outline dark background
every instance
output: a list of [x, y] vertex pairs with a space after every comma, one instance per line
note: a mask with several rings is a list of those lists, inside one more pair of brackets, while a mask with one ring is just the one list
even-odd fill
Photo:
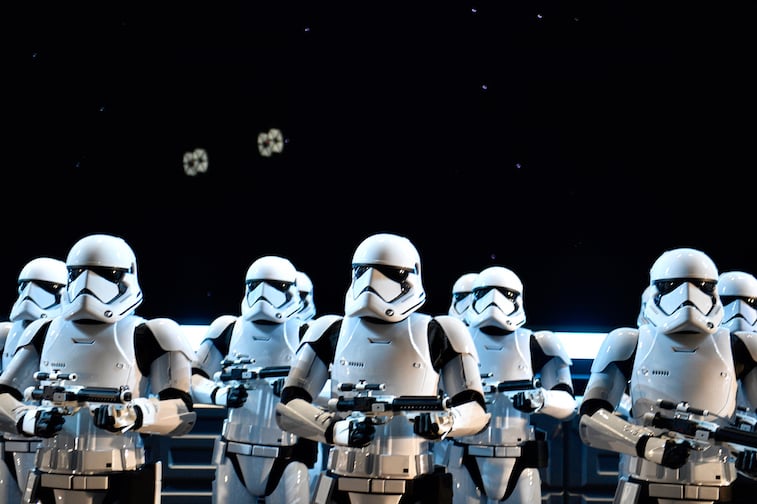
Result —
[[[394, 232], [409, 237], [420, 250], [428, 301], [421, 311], [446, 314], [452, 284], [460, 274], [498, 264], [514, 269], [524, 281], [528, 328], [603, 331], [634, 323], [651, 264], [666, 249], [689, 245], [706, 251], [721, 270], [757, 271], [755, 233], [755, 2], [548, 1], [412, 2], [169, 2], [28, 3], [3, 9], [2, 150], [3, 266], [0, 270], [0, 313], [9, 314], [20, 267], [35, 256], [50, 255], [64, 259], [71, 246], [82, 236], [99, 231], [123, 236], [136, 251], [145, 299], [138, 312], [146, 317], [168, 316], [182, 323], [208, 323], [218, 315], [239, 312], [245, 272], [253, 259], [268, 254], [284, 255], [313, 279], [318, 313], [340, 313], [349, 279], [352, 251], [372, 232]], [[265, 158], [257, 151], [257, 134], [278, 127], [287, 139], [282, 153]], [[185, 176], [181, 156], [197, 147], [209, 152], [208, 172]]]

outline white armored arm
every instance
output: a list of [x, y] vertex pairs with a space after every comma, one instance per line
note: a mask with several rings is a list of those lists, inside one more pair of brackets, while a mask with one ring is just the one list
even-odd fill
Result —
[[435, 318], [444, 331], [453, 350], [457, 352], [457, 356], [447, 362], [441, 370], [441, 374], [444, 392], [450, 397], [453, 405], [448, 412], [436, 414], [440, 422], [440, 434], [447, 437], [465, 436], [478, 433], [486, 427], [492, 414], [486, 412], [477, 351], [467, 328], [461, 320], [448, 316], [439, 316]]
[[133, 405], [140, 408], [142, 416], [141, 426], [137, 429], [141, 432], [174, 436], [185, 434], [193, 428], [197, 415], [192, 411], [193, 405], [190, 394], [191, 386], [191, 364], [194, 357], [194, 353], [188, 340], [180, 327], [175, 321], [168, 319], [153, 319], [146, 323], [155, 337], [156, 341], [164, 352], [150, 364], [150, 384], [151, 396], [147, 398], [136, 398]]
[[276, 407], [276, 420], [280, 428], [293, 433], [301, 437], [325, 443], [332, 443], [331, 434], [327, 434], [336, 417], [335, 413], [325, 411], [321, 408], [300, 398], [295, 398], [286, 403], [279, 403]]
[[542, 394], [542, 406], [536, 410], [537, 413], [548, 415], [559, 420], [567, 420], [576, 414], [576, 400], [571, 394], [563, 390], [551, 390], [541, 389], [535, 393]]

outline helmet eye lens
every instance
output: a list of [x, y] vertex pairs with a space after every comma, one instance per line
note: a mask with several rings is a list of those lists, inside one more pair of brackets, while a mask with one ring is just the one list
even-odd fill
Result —
[[408, 276], [413, 270], [383, 265], [353, 265], [353, 277], [356, 279], [362, 276], [367, 271], [372, 268], [382, 273], [387, 278], [397, 283], [402, 283], [406, 280]]
[[53, 282], [38, 280], [23, 280], [19, 282], [18, 291], [19, 295], [31, 284], [35, 285], [47, 292], [51, 294], [57, 295], [63, 286], [64, 285]]
[[453, 298], [455, 302], [458, 302], [462, 300], [471, 294], [471, 292], [457, 292], [453, 293]]
[[757, 309], [757, 298], [752, 297], [740, 296], [721, 296], [721, 300], [723, 305], [727, 305], [736, 301], [739, 300], [743, 302], [752, 308]]
[[660, 294], [663, 295], [668, 294], [684, 283], [690, 283], [706, 294], [710, 295], [715, 294], [717, 282], [709, 280], [686, 278], [677, 279], [659, 280], [655, 281], [655, 285]]
[[294, 282], [279, 281], [277, 280], [255, 279], [247, 281], [247, 288], [248, 292], [252, 291], [261, 284], [265, 283], [270, 286], [281, 292], [286, 292], [290, 289]]
[[492, 289], [496, 289], [510, 301], [514, 302], [518, 295], [518, 292], [513, 290], [498, 286], [484, 286], [486, 287], [477, 288], [473, 290], [473, 295], [475, 299], [480, 299], [488, 294]]
[[116, 284], [121, 281], [128, 270], [121, 268], [115, 268], [91, 266], [71, 266], [67, 268], [69, 273], [68, 278], [70, 283], [81, 275], [85, 271], [92, 271], [102, 278], [112, 283]]

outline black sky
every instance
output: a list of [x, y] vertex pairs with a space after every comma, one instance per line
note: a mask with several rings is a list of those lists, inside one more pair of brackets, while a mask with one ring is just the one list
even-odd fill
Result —
[[[188, 323], [206, 323], [222, 313], [238, 313], [245, 270], [259, 255], [282, 254], [311, 276], [320, 313], [339, 313], [349, 278], [351, 253], [372, 232], [389, 231], [409, 236], [422, 254], [428, 313], [446, 313], [451, 286], [458, 275], [497, 263], [517, 271], [524, 283], [528, 325], [534, 329], [601, 330], [633, 323], [653, 259], [669, 248], [692, 245], [710, 254], [721, 270], [757, 271], [753, 216], [755, 152], [754, 2], [721, 4], [672, 2], [569, 2], [183, 2], [169, 9], [143, 1], [3, 7], [5, 23], [16, 31], [4, 36], [3, 123], [5, 241], [0, 279], [0, 313], [10, 312], [18, 272], [27, 260], [40, 255], [61, 256], [84, 234], [106, 232], [123, 236], [136, 250], [145, 300], [139, 312], [146, 317], [167, 316]], [[257, 151], [257, 134], [278, 127], [287, 139], [282, 154], [264, 158]], [[209, 171], [190, 178], [183, 173], [182, 153], [200, 147], [208, 150]]]

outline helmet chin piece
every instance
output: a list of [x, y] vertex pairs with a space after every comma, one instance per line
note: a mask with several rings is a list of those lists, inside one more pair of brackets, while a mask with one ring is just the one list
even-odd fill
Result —
[[123, 312], [117, 313], [113, 311], [113, 306], [102, 302], [95, 297], [86, 293], [79, 295], [76, 299], [66, 304], [63, 310], [63, 315], [65, 319], [74, 321], [79, 320], [94, 320], [106, 323], [114, 323], [122, 319], [133, 312], [142, 300], [140, 296], [131, 307], [124, 307], [121, 303], [117, 306], [124, 308]]
[[[385, 302], [381, 297], [370, 291], [364, 291], [354, 300], [347, 299], [345, 315], [357, 317], [369, 317], [376, 318], [390, 322], [399, 322], [405, 319], [412, 313], [416, 311], [425, 301], [425, 297], [421, 299], [414, 299], [415, 304], [411, 305], [407, 303], [401, 304], [408, 307], [407, 311], [399, 313], [396, 309], [396, 305]], [[348, 291], [347, 298], [352, 297]]]
[[712, 334], [718, 330], [719, 322], [722, 318], [722, 307], [716, 306], [713, 312], [706, 315], [693, 306], [682, 306], [670, 315], [665, 314], [655, 303], [649, 303], [646, 308], [645, 312], [645, 316], [650, 320], [652, 324], [658, 326], [662, 332], [667, 333], [690, 331], [703, 332]]

